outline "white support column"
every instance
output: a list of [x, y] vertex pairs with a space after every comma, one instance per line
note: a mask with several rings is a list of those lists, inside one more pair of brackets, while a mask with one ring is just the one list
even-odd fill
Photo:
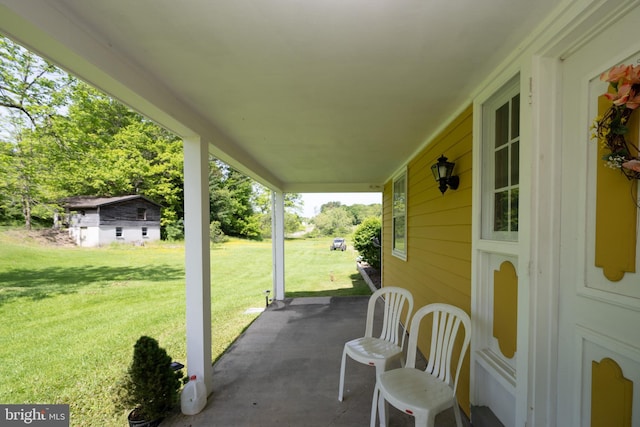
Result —
[[272, 243], [273, 265], [273, 276], [274, 300], [283, 300], [285, 294], [284, 271], [284, 193], [280, 192], [272, 191]]
[[531, 156], [532, 182], [530, 200], [535, 201], [530, 208], [531, 214], [531, 238], [526, 243], [530, 245], [530, 289], [528, 294], [530, 318], [529, 355], [529, 387], [527, 391], [529, 412], [527, 422], [528, 426], [555, 426], [557, 421], [558, 384], [559, 304], [561, 243], [560, 238], [562, 225], [558, 219], [561, 213], [562, 193], [559, 183], [562, 177], [562, 130], [561, 122], [562, 112], [562, 61], [554, 57], [534, 56], [532, 69], [533, 89]]
[[211, 301], [209, 219], [208, 154], [208, 146], [197, 136], [183, 140], [184, 152], [185, 256], [186, 284], [186, 345], [188, 376], [194, 375], [204, 380], [208, 393], [212, 392], [213, 382], [212, 374]]

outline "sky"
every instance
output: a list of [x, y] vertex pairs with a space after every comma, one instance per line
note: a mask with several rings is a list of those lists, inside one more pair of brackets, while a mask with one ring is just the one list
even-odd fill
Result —
[[330, 202], [337, 201], [346, 206], [357, 204], [362, 204], [366, 205], [378, 203], [382, 204], [382, 193], [301, 193], [302, 199], [304, 203], [302, 216], [306, 218], [311, 218], [318, 214], [322, 205]]

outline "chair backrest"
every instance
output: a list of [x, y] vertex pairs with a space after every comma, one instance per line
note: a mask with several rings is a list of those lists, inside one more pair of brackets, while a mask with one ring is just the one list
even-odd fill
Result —
[[[431, 343], [425, 371], [452, 386], [455, 394], [459, 374], [470, 340], [470, 318], [464, 311], [457, 307], [448, 304], [437, 303], [427, 305], [417, 310], [412, 319], [409, 335], [408, 349], [406, 367], [415, 368], [417, 349], [417, 342], [421, 322], [427, 316], [432, 315]], [[459, 349], [457, 367], [452, 377], [451, 362], [458, 333], [463, 333], [462, 345]]]
[[[405, 331], [413, 310], [413, 298], [411, 293], [404, 288], [388, 286], [390, 287], [383, 287], [374, 292], [368, 302], [367, 321], [365, 331], [365, 337], [372, 337], [375, 309], [379, 298], [383, 298], [384, 302], [383, 321], [381, 332], [379, 338], [403, 347], [406, 335]], [[407, 308], [404, 317], [402, 316], [405, 305]]]

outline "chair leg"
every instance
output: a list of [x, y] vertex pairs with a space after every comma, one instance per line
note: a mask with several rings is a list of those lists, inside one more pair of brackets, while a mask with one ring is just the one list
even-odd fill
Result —
[[377, 417], [378, 401], [379, 389], [377, 384], [376, 382], [376, 386], [374, 388], [373, 398], [372, 399], [371, 410], [370, 427], [375, 427], [376, 417]]
[[[388, 406], [388, 404], [379, 391], [379, 402], [378, 402], [380, 417], [380, 427], [386, 427], [388, 421], [386, 417]], [[376, 387], [377, 385], [377, 378], [383, 373], [389, 370], [389, 368], [393, 363], [397, 363], [397, 359], [387, 359], [382, 363], [376, 364]]]
[[341, 365], [340, 373], [339, 390], [339, 394], [338, 399], [341, 403], [343, 399], [344, 381], [345, 374], [346, 356], [346, 347], [343, 351]]
[[456, 423], [457, 427], [463, 427], [462, 421], [461, 418], [460, 408], [456, 398], [454, 395], [453, 402], [453, 406]]
[[387, 417], [388, 415], [388, 404], [382, 393], [379, 390], [378, 395], [378, 400], [377, 404], [379, 413], [380, 423], [380, 427], [387, 427], [388, 421]]

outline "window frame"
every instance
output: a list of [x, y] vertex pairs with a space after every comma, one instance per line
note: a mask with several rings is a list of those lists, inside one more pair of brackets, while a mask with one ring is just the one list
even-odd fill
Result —
[[[509, 184], [499, 188], [508, 190], [509, 197], [516, 191], [518, 204], [522, 196], [520, 192], [520, 168], [521, 160], [520, 156], [522, 103], [522, 94], [520, 88], [520, 76], [516, 75], [492, 95], [482, 106], [482, 147], [481, 162], [482, 166], [481, 205], [481, 239], [510, 242], [518, 242], [518, 230], [495, 231], [496, 213], [496, 195], [500, 192], [495, 188], [496, 182], [496, 164], [495, 155], [498, 150], [508, 147], [508, 155], [507, 160], [508, 170], [506, 174], [508, 178]], [[509, 132], [506, 144], [496, 147], [496, 113], [505, 103], [509, 103], [508, 128]], [[515, 97], [519, 97], [518, 114], [518, 137], [512, 137], [513, 112], [512, 101]], [[518, 184], [512, 185], [513, 162], [512, 157], [514, 146], [518, 151]], [[515, 219], [517, 221], [520, 215], [519, 210]], [[511, 216], [508, 222], [512, 224]], [[509, 210], [512, 210], [511, 203]]]
[[[393, 177], [392, 182], [391, 211], [391, 225], [392, 247], [392, 255], [404, 261], [407, 260], [408, 245], [407, 230], [407, 216], [408, 194], [407, 190], [408, 186], [408, 179], [407, 168], [405, 167]], [[404, 199], [403, 209], [397, 209], [396, 199], [400, 193]], [[399, 219], [403, 221], [399, 230], [396, 224]], [[400, 248], [397, 242], [403, 240], [404, 245]], [[396, 232], [401, 230], [403, 234], [403, 239]]]
[[116, 239], [123, 239], [123, 227], [119, 226], [116, 226], [115, 229], [115, 235]]
[[147, 218], [147, 209], [143, 207], [138, 207], [137, 210], [137, 220], [146, 220]]

